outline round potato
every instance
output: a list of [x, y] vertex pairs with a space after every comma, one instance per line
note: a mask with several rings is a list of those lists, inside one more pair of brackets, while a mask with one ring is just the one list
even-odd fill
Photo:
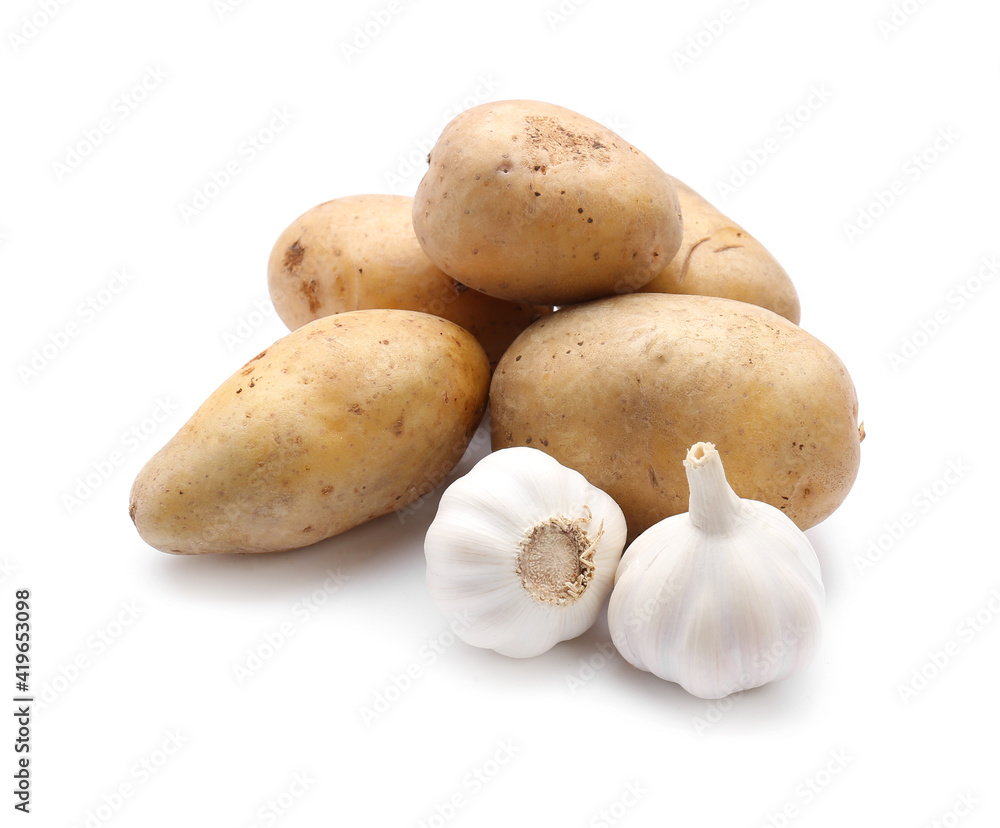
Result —
[[798, 295], [788, 274], [760, 242], [685, 184], [675, 178], [683, 222], [683, 238], [679, 251], [662, 272], [639, 290], [646, 292], [715, 296], [747, 302], [769, 309], [797, 324], [800, 320], [800, 305]]
[[679, 250], [682, 232], [677, 196], [672, 179], [646, 155], [605, 127], [569, 109], [542, 102], [518, 100], [484, 104], [465, 111], [448, 123], [429, 154], [429, 168], [418, 187], [413, 206], [413, 225], [422, 248], [436, 265], [460, 282], [488, 294], [513, 301], [558, 305], [634, 291], [652, 279]]
[[334, 199], [312, 208], [294, 221], [277, 239], [268, 261], [268, 282], [271, 299], [280, 318], [292, 330], [316, 319], [336, 313], [373, 308], [404, 309], [434, 314], [464, 327], [480, 341], [494, 366], [511, 342], [523, 329], [553, 308], [504, 301], [467, 288], [434, 266], [418, 244], [411, 222], [413, 198], [406, 196], [382, 195], [359, 195]]
[[689, 494], [682, 460], [691, 444], [712, 441], [721, 453], [729, 482], [740, 497], [764, 501], [782, 510], [803, 530], [825, 519], [844, 500], [856, 476], [860, 460], [858, 406], [854, 386], [842, 362], [827, 346], [786, 319], [758, 306], [723, 298], [640, 293], [590, 302], [560, 310], [530, 327], [515, 340], [493, 375], [490, 398], [493, 448], [526, 445], [542, 449], [610, 494], [623, 508], [632, 538], [663, 518], [687, 511]]
[[459, 326], [435, 316], [400, 310], [364, 310], [322, 318], [295, 330], [261, 353], [221, 384], [173, 438], [142, 468], [130, 492], [130, 515], [144, 541], [161, 550], [180, 554], [281, 551], [308, 545], [405, 506], [438, 485], [461, 458], [484, 413], [491, 371], [484, 351], [472, 335]]

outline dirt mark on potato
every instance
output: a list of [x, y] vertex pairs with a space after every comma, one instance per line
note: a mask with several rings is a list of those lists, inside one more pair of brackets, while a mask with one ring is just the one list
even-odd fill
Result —
[[572, 161], [582, 165], [589, 161], [594, 161], [600, 164], [609, 164], [611, 159], [609, 148], [597, 134], [574, 131], [568, 128], [556, 118], [551, 116], [537, 116], [527, 115], [525, 119], [525, 133], [528, 140], [528, 147], [536, 156], [547, 155], [548, 163], [552, 165]]
[[316, 314], [321, 306], [321, 302], [318, 295], [318, 286], [315, 280], [304, 281], [301, 282], [300, 291], [306, 299], [308, 303], [310, 313]]
[[292, 273], [300, 267], [304, 257], [305, 252], [305, 248], [300, 245], [300, 240], [295, 240], [286, 250], [283, 262], [284, 268]]

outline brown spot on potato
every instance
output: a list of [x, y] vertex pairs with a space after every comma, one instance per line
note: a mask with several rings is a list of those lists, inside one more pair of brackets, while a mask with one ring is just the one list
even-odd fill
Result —
[[249, 375], [253, 370], [252, 364], [264, 357], [267, 353], [267, 349], [265, 349], [246, 363], [240, 373], [244, 376]]
[[401, 436], [403, 432], [404, 426], [404, 420], [403, 416], [400, 416], [391, 428], [392, 433], [396, 436]]
[[311, 280], [307, 281], [303, 280], [300, 285], [300, 292], [307, 300], [310, 313], [315, 314], [317, 313], [321, 305], [317, 290], [317, 284], [316, 280]]
[[300, 267], [304, 257], [305, 252], [305, 248], [300, 245], [301, 239], [298, 239], [286, 249], [283, 261], [284, 266], [287, 271], [293, 272]]
[[328, 485], [321, 488], [321, 495], [329, 495], [334, 491], [334, 487], [332, 485]]

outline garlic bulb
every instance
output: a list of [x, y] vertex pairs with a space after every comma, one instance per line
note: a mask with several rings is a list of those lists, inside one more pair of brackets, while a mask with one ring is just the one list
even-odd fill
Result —
[[557, 642], [578, 636], [592, 626], [610, 592], [626, 538], [624, 514], [612, 498], [577, 473], [536, 448], [512, 447], [491, 453], [445, 491], [425, 539], [427, 583], [432, 599], [450, 618], [454, 632], [467, 643], [513, 657], [530, 657], [547, 651]]
[[694, 696], [712, 700], [792, 675], [809, 663], [819, 642], [824, 594], [819, 563], [809, 540], [785, 514], [766, 503], [739, 498], [726, 481], [721, 459], [712, 443], [698, 443], [690, 449], [684, 462], [690, 491], [689, 512], [664, 519], [641, 534], [626, 550], [618, 569], [608, 615], [612, 641], [625, 659], [638, 668], [677, 683]]

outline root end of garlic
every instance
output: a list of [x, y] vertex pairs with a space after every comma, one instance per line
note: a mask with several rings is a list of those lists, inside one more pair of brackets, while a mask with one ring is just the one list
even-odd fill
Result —
[[589, 508], [587, 516], [573, 520], [560, 516], [554, 516], [529, 528], [519, 546], [516, 571], [526, 592], [539, 602], [562, 606], [571, 604], [578, 600], [592, 581], [595, 569], [594, 556], [597, 543], [603, 533], [603, 524], [592, 540], [583, 526], [591, 524]]

